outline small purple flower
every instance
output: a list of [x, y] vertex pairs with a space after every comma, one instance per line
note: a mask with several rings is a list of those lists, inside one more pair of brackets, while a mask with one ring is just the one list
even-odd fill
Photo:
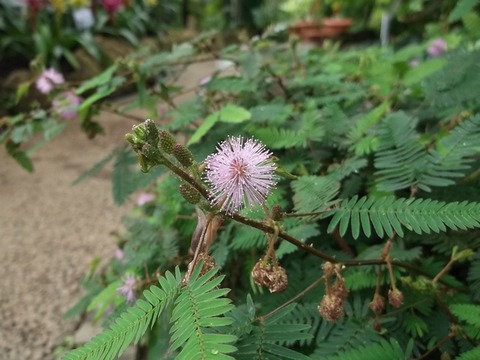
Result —
[[43, 71], [43, 72], [39, 77], [36, 82], [36, 86], [39, 91], [44, 94], [47, 94], [51, 92], [55, 86], [64, 83], [64, 78], [62, 74], [57, 71], [53, 68], [50, 68]]
[[63, 119], [69, 120], [74, 118], [77, 114], [78, 106], [82, 103], [82, 98], [78, 96], [72, 91], [65, 91], [55, 97], [52, 103], [55, 112]]
[[206, 160], [206, 180], [211, 186], [211, 202], [215, 205], [221, 205], [221, 210], [231, 214], [245, 208], [263, 204], [266, 198], [276, 183], [274, 179], [274, 174], [276, 167], [272, 160], [272, 153], [266, 149], [264, 145], [253, 139], [249, 139], [245, 141], [240, 137], [232, 137], [219, 144], [216, 153], [209, 156]]
[[416, 67], [420, 65], [420, 61], [417, 59], [413, 59], [409, 62], [409, 66], [412, 67]]
[[434, 40], [428, 48], [427, 51], [430, 56], [435, 57], [441, 56], [447, 49], [447, 44], [445, 40], [441, 38], [437, 38], [439, 39]]
[[135, 284], [136, 286], [136, 279], [135, 275], [130, 274], [125, 277], [122, 286], [120, 286], [117, 290], [121, 295], [125, 296], [127, 302], [129, 303], [133, 303], [136, 299]]
[[136, 202], [138, 206], [142, 206], [154, 200], [155, 199], [155, 195], [150, 193], [141, 193], [138, 197]]

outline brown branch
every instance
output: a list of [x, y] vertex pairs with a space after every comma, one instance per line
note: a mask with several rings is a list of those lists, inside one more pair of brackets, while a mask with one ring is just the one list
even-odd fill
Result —
[[[321, 259], [335, 264], [339, 263], [349, 267], [362, 266], [371, 266], [388, 264], [385, 259], [363, 259], [341, 260], [327, 254], [315, 248], [311, 245], [307, 245], [284, 231], [280, 231], [277, 236], [287, 241], [299, 248]], [[210, 200], [209, 192], [203, 186], [199, 185], [195, 179], [167, 159], [161, 161], [178, 176], [195, 188], [205, 199]], [[263, 222], [259, 222], [245, 217], [237, 213], [222, 213], [222, 215], [238, 222], [253, 227], [266, 233], [275, 234], [275, 228]], [[394, 260], [388, 262], [393, 266], [401, 267], [414, 273], [431, 279], [434, 278], [430, 273], [412, 264]], [[463, 292], [467, 291], [467, 288], [455, 286], [439, 278], [439, 282], [448, 287]]]

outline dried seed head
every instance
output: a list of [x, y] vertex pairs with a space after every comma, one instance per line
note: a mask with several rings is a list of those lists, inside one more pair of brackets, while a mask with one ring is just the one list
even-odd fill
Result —
[[381, 325], [380, 321], [378, 321], [378, 318], [374, 318], [376, 319], [374, 320], [372, 326], [375, 331], [380, 332], [382, 328]]
[[337, 296], [338, 297], [344, 301], [347, 297], [350, 291], [346, 288], [345, 283], [343, 277], [337, 276], [336, 280], [331, 290], [333, 295]]
[[185, 183], [180, 185], [179, 186], [179, 191], [183, 198], [187, 200], [189, 203], [193, 204], [197, 204], [200, 200], [200, 193], [194, 188], [190, 185]]
[[396, 289], [390, 289], [388, 293], [388, 296], [389, 302], [394, 308], [398, 308], [403, 304], [404, 298], [403, 294], [400, 290]]
[[279, 266], [278, 267], [275, 271], [274, 269], [272, 280], [269, 286], [269, 290], [271, 293], [280, 292], [281, 292], [285, 290], [288, 284], [288, 278], [285, 269]]
[[182, 145], [178, 144], [176, 144], [175, 146], [174, 144], [172, 151], [175, 158], [185, 167], [190, 167], [193, 163], [193, 155], [189, 149]]
[[172, 134], [165, 130], [160, 130], [159, 133], [159, 140], [160, 146], [163, 151], [168, 154], [170, 154], [173, 152], [173, 148], [176, 143], [176, 139], [174, 138]]
[[271, 293], [278, 292], [285, 290], [288, 284], [288, 277], [286, 273], [285, 269], [279, 266], [275, 269], [269, 264], [264, 264], [260, 260], [254, 267], [251, 274], [253, 279], [257, 285], [261, 286], [268, 287]]
[[321, 303], [318, 306], [318, 310], [321, 316], [326, 320], [330, 322], [335, 322], [342, 317], [344, 313], [343, 304], [343, 300], [339, 297], [334, 294], [325, 294], [322, 299]]
[[369, 307], [374, 313], [375, 315], [379, 315], [384, 311], [385, 307], [385, 298], [382, 296], [378, 294], [375, 294], [373, 300], [370, 302]]
[[322, 268], [326, 277], [329, 277], [334, 270], [335, 266], [334, 264], [328, 261], [322, 265]]

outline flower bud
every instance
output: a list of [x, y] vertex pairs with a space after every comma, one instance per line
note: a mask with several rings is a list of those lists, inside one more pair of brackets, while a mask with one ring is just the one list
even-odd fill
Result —
[[159, 155], [160, 155], [158, 150], [157, 147], [153, 146], [148, 143], [147, 142], [144, 146], [143, 144], [142, 150], [141, 150], [145, 157], [150, 160], [157, 159]]
[[277, 204], [272, 207], [272, 219], [276, 221], [278, 221], [282, 219], [283, 215], [283, 211], [281, 206]]
[[173, 136], [172, 134], [165, 130], [160, 130], [159, 133], [159, 140], [160, 146], [163, 151], [168, 154], [171, 154], [173, 150], [174, 145], [176, 144], [176, 140]]
[[382, 296], [378, 294], [375, 294], [373, 300], [370, 302], [369, 307], [373, 312], [376, 315], [380, 315], [383, 311], [385, 308], [385, 298]]
[[140, 139], [145, 142], [146, 138], [146, 130], [144, 125], [142, 124], [138, 124], [140, 125], [134, 125], [132, 128], [132, 130], [137, 138]]
[[179, 191], [183, 198], [186, 200], [190, 203], [195, 205], [196, 204], [200, 201], [200, 194], [195, 188], [188, 184], [184, 183], [179, 186]]
[[189, 149], [182, 145], [178, 144], [177, 144], [173, 146], [173, 154], [176, 159], [185, 167], [190, 167], [193, 163], [193, 155]]
[[144, 123], [145, 127], [146, 137], [147, 142], [156, 147], [158, 145], [159, 141], [159, 133], [157, 128], [153, 120], [149, 119], [147, 119]]
[[138, 138], [135, 135], [128, 133], [125, 136], [125, 140], [131, 144], [134, 150], [140, 150], [145, 143], [144, 141]]
[[330, 322], [335, 322], [343, 316], [344, 312], [343, 304], [343, 300], [339, 297], [332, 293], [333, 294], [325, 294], [323, 297], [321, 302], [318, 306], [318, 310], [321, 316], [326, 320]]
[[388, 293], [388, 296], [389, 302], [394, 308], [398, 308], [403, 304], [404, 298], [403, 293], [399, 290], [395, 288], [396, 289], [390, 289]]

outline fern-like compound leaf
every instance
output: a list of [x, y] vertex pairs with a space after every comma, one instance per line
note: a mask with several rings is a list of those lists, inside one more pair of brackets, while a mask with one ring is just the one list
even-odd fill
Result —
[[188, 283], [184, 286], [175, 302], [175, 306], [171, 318], [173, 325], [171, 329], [171, 352], [181, 348], [181, 353], [177, 356], [178, 360], [197, 359], [201, 360], [216, 359], [233, 359], [229, 354], [237, 350], [232, 344], [237, 340], [236, 336], [220, 332], [223, 327], [232, 324], [233, 319], [224, 315], [233, 308], [230, 300], [224, 297], [230, 290], [217, 288], [225, 276], [215, 276], [218, 269], [214, 269], [199, 277], [201, 266], [197, 266]]
[[390, 341], [382, 340], [381, 342], [371, 345], [357, 348], [353, 350], [336, 356], [328, 357], [327, 360], [367, 360], [378, 359], [401, 360], [406, 360], [410, 358], [410, 352], [411, 354], [410, 345], [405, 351], [395, 339], [391, 339]]
[[459, 319], [477, 327], [480, 328], [480, 306], [472, 304], [454, 304], [450, 306], [452, 313], [456, 315]]
[[[296, 211], [302, 213], [310, 213], [323, 211], [335, 203], [333, 199], [338, 193], [340, 188], [340, 182], [333, 180], [329, 177], [311, 176], [303, 176], [292, 182], [292, 186], [294, 193], [293, 201], [294, 201]], [[318, 216], [311, 215], [309, 219], [316, 219]]]
[[235, 354], [235, 359], [239, 360], [256, 359], [260, 360], [265, 359], [283, 359], [306, 360], [310, 358], [281, 344], [310, 340], [313, 336], [307, 331], [311, 328], [309, 324], [297, 324], [285, 323], [284, 321], [296, 307], [297, 303], [293, 303], [278, 311], [263, 321], [255, 322], [251, 328], [249, 333], [242, 337], [238, 344], [238, 350]]
[[149, 289], [144, 291], [145, 300], [140, 299], [130, 308], [124, 312], [113, 322], [111, 326], [93, 339], [85, 345], [65, 355], [64, 360], [110, 360], [122, 354], [125, 350], [132, 342], [137, 343], [147, 330], [149, 326], [153, 325], [166, 306], [174, 300], [178, 293], [182, 279], [179, 269], [177, 267], [175, 275], [167, 271], [164, 277], [159, 279], [160, 287], [153, 286]]
[[398, 199], [388, 196], [377, 199], [364, 197], [360, 199], [356, 196], [350, 199], [344, 200], [333, 209], [324, 214], [323, 217], [334, 215], [328, 226], [328, 231], [332, 232], [338, 225], [341, 236], [345, 235], [350, 225], [352, 235], [356, 240], [362, 231], [366, 237], [370, 237], [372, 233], [372, 226], [379, 237], [391, 237], [396, 233], [400, 238], [404, 236], [403, 227], [418, 234], [445, 231], [449, 228], [453, 230], [466, 230], [480, 227], [480, 204], [473, 202], [456, 202], [448, 203], [441, 201], [426, 199], [402, 198]]
[[457, 125], [449, 134], [438, 141], [435, 149], [430, 150], [429, 155], [429, 164], [421, 181], [426, 185], [437, 186], [446, 186], [454, 184], [453, 179], [463, 177], [466, 171], [469, 170], [474, 160], [474, 156], [477, 156], [480, 149], [480, 115], [477, 115]]
[[456, 360], [476, 360], [480, 359], [480, 346], [478, 346], [473, 349], [470, 350], [463, 353], [457, 357], [456, 356]]
[[378, 178], [377, 182], [377, 186], [379, 190], [388, 192], [403, 189], [415, 185], [423, 189], [425, 188], [420, 182], [420, 176], [427, 163], [427, 156], [418, 140], [419, 137], [415, 130], [416, 121], [402, 112], [398, 112], [390, 115], [383, 120], [379, 129], [378, 146], [374, 164], [377, 171], [375, 174]]

